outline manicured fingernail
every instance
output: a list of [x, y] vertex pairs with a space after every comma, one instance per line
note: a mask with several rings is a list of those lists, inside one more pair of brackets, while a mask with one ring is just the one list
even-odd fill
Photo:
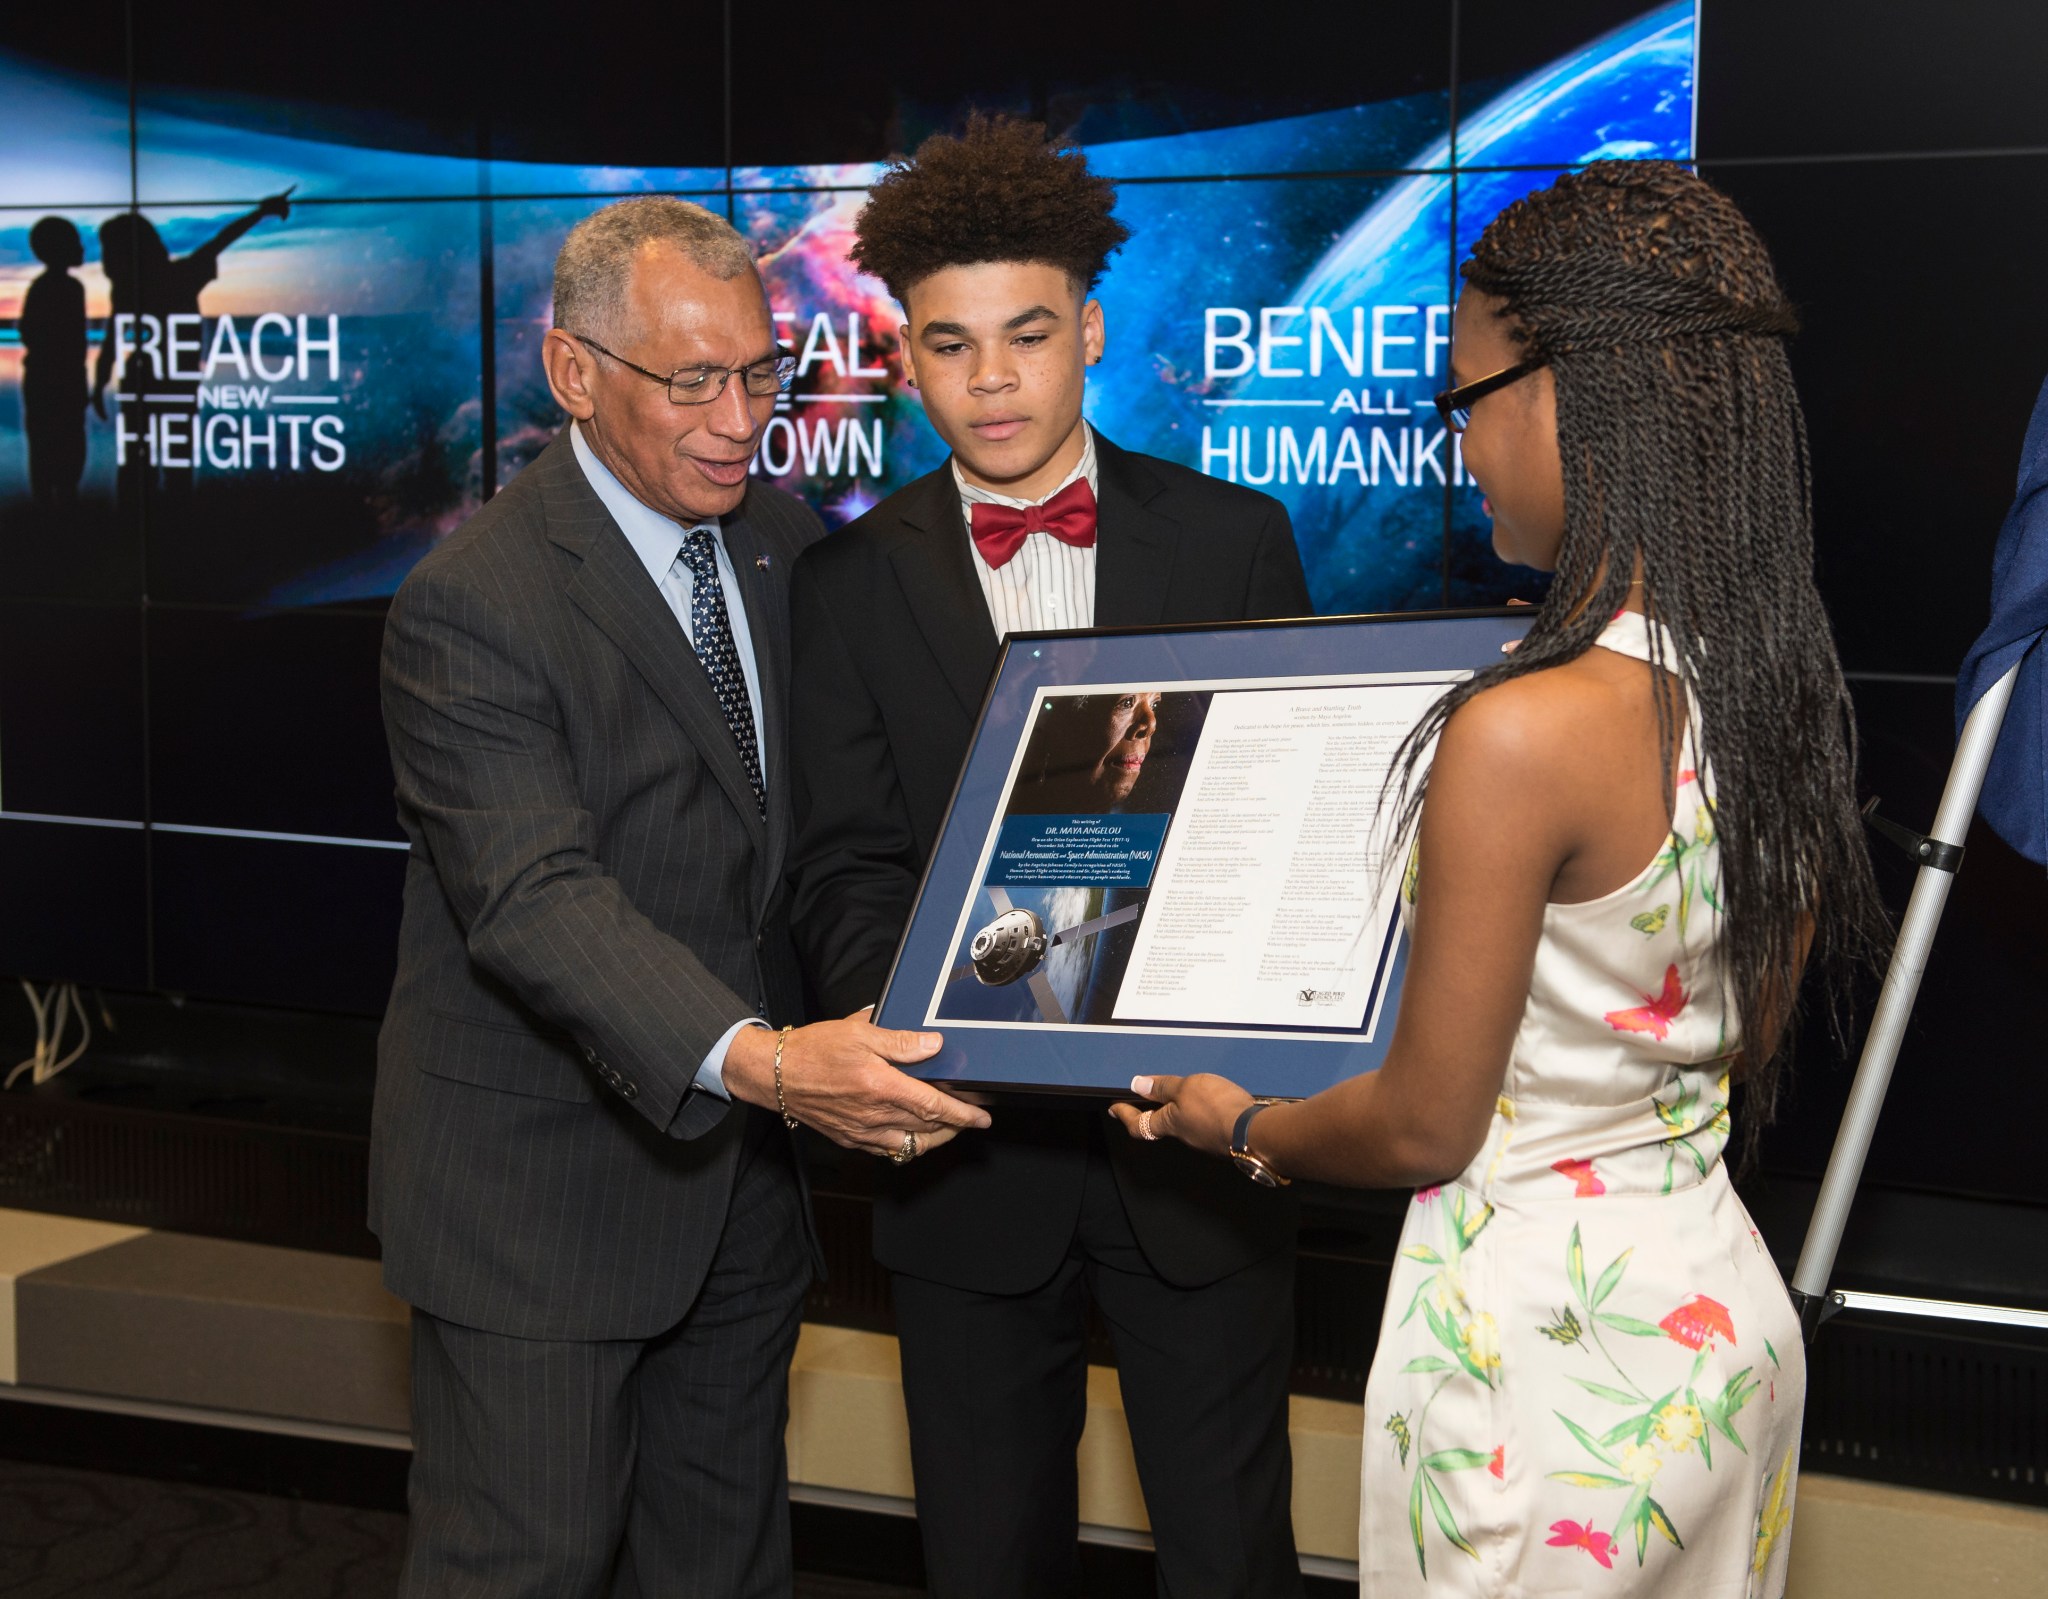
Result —
[[1154, 1083], [1152, 1077], [1142, 1076], [1135, 1076], [1131, 1081], [1131, 1090], [1142, 1097], [1152, 1097]]

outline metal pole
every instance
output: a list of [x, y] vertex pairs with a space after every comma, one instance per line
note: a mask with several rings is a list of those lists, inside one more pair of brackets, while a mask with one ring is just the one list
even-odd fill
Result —
[[1917, 875], [1792, 1283], [1809, 1339], [1831, 1309], [1828, 1286], [1850, 1210], [1963, 845], [2019, 672], [2017, 663], [1984, 694], [1966, 720], [1929, 838], [1933, 856]]

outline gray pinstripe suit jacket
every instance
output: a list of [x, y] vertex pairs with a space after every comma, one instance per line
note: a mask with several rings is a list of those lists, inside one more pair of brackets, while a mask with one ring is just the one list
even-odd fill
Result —
[[782, 882], [790, 809], [785, 714], [788, 663], [787, 578], [796, 556], [823, 528], [801, 501], [756, 483], [722, 532], [741, 585], [760, 675], [770, 796], [764, 826], [732, 735], [683, 631], [579, 468], [564, 433], [496, 498], [411, 572], [391, 605], [382, 661], [382, 698], [401, 821], [411, 841], [396, 980], [380, 1039], [371, 1159], [371, 1223], [383, 1242], [386, 1283], [395, 1294], [445, 1320], [530, 1339], [647, 1338], [678, 1322], [697, 1292], [723, 1226], [746, 1111], [692, 1087], [697, 1065], [729, 1025], [748, 1015], [797, 1022], [801, 998]]

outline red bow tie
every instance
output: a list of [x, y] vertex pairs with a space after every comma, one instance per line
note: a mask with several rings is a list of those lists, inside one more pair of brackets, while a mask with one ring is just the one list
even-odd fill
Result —
[[1094, 494], [1084, 476], [1041, 504], [1019, 508], [993, 503], [974, 503], [971, 508], [971, 533], [974, 544], [989, 567], [997, 570], [1009, 562], [1033, 532], [1046, 532], [1059, 541], [1078, 548], [1092, 547], [1096, 541], [1097, 509]]

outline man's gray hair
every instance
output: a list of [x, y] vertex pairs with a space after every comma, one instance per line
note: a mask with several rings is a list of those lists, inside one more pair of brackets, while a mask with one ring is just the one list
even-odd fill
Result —
[[744, 238], [724, 218], [698, 205], [672, 197], [650, 196], [619, 201], [592, 214], [571, 230], [556, 259], [553, 284], [555, 326], [607, 339], [619, 334], [633, 261], [643, 246], [657, 242], [671, 245], [697, 267], [723, 282], [755, 269], [754, 257]]

